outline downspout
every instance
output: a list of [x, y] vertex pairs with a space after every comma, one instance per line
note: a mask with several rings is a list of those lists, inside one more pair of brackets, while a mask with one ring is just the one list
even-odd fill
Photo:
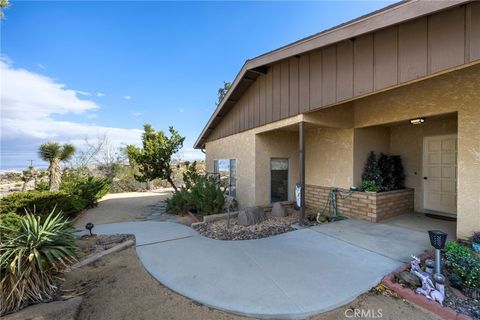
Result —
[[299, 124], [299, 174], [301, 190], [300, 191], [300, 208], [299, 225], [304, 225], [305, 211], [305, 122], [301, 121]]

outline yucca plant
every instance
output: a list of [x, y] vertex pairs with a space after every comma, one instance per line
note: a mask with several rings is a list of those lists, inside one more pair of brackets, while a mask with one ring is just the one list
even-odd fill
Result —
[[60, 161], [66, 162], [71, 159], [75, 152], [75, 147], [71, 144], [67, 144], [61, 145], [56, 142], [48, 142], [40, 145], [38, 152], [40, 158], [45, 161], [49, 162], [48, 173], [49, 171], [49, 190], [54, 191], [58, 191], [60, 187], [61, 175]]
[[0, 226], [2, 237], [0, 244], [0, 297], [1, 301], [0, 310], [0, 315], [19, 310], [27, 305], [38, 302], [52, 300], [58, 288], [58, 276], [63, 269], [76, 260], [75, 255], [77, 250], [73, 230], [68, 221], [59, 213], [55, 213], [55, 209], [44, 219], [29, 212], [22, 218], [20, 228], [16, 230], [10, 229], [6, 226]]

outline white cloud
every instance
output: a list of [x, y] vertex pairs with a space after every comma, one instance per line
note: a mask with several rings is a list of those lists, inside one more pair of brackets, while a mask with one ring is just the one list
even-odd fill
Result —
[[76, 90], [75, 92], [78, 94], [85, 96], [91, 96], [92, 94], [88, 92]]
[[[79, 92], [71, 89], [66, 89], [65, 85], [54, 81], [50, 78], [27, 70], [13, 68], [7, 59], [0, 59], [1, 87], [1, 123], [2, 151], [20, 155], [27, 153], [35, 153], [39, 144], [49, 140], [64, 142], [69, 141], [79, 144], [87, 137], [95, 137], [107, 134], [112, 144], [119, 145], [123, 143], [139, 143], [142, 130], [109, 127], [81, 122], [84, 114], [88, 119], [94, 116], [94, 112], [100, 108], [94, 101], [78, 99]], [[54, 118], [59, 115], [70, 115], [68, 116], [82, 115], [77, 122], [58, 120]]]
[[142, 113], [140, 112], [134, 112], [130, 113], [135, 117], [138, 117], [142, 115]]
[[106, 95], [104, 94], [106, 93], [98, 92], [96, 93], [97, 97], [103, 97]]
[[128, 95], [127, 95], [123, 97], [125, 100], [130, 100], [132, 97]]
[[183, 109], [178, 110], [182, 113], [186, 110]]
[[37, 66], [42, 69], [45, 70], [46, 68], [46, 66], [40, 63], [38, 63]]

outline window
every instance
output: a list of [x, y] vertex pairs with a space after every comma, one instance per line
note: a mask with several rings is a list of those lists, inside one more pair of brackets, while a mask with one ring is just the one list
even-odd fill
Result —
[[289, 159], [285, 158], [272, 158], [270, 161], [271, 195], [271, 202], [274, 203], [274, 202], [287, 201], [289, 193]]
[[226, 190], [226, 194], [232, 197], [236, 197], [236, 186], [237, 166], [236, 159], [219, 159], [214, 161], [214, 172], [218, 178], [218, 181], [222, 189]]

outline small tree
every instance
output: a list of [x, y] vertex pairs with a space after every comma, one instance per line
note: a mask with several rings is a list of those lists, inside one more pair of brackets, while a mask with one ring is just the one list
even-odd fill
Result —
[[217, 97], [216, 106], [220, 105], [220, 104], [227, 93], [231, 86], [231, 82], [228, 82], [224, 81], [223, 83], [223, 87], [219, 88], [217, 93]]
[[2, 18], [3, 20], [5, 16], [4, 15], [3, 10], [9, 7], [10, 3], [9, 5], [9, 0], [0, 0], [0, 21]]
[[28, 183], [33, 179], [34, 179], [34, 170], [33, 166], [30, 165], [27, 169], [27, 170], [22, 171], [22, 176], [21, 178], [23, 182], [22, 190], [21, 190], [23, 193], [26, 189]]
[[49, 174], [49, 190], [54, 191], [58, 191], [60, 186], [61, 174], [60, 162], [64, 162], [70, 160], [75, 152], [75, 147], [71, 144], [64, 144], [63, 146], [56, 142], [48, 142], [39, 146], [39, 157], [43, 160], [49, 162], [49, 166], [48, 170]]
[[187, 190], [190, 190], [196, 183], [199, 179], [200, 175], [197, 169], [197, 163], [195, 160], [192, 164], [188, 161], [186, 161], [184, 165], [185, 165], [185, 170], [182, 174], [184, 186]]
[[375, 153], [371, 151], [367, 159], [362, 176], [362, 180], [365, 181], [373, 181], [377, 187], [381, 187], [382, 185], [382, 179], [380, 169], [379, 170], [377, 159]]
[[163, 131], [155, 131], [150, 124], [145, 124], [142, 136], [142, 149], [132, 145], [128, 145], [126, 149], [129, 161], [131, 165], [137, 165], [140, 173], [135, 175], [135, 180], [142, 182], [148, 182], [158, 178], [166, 180], [176, 192], [178, 189], [173, 180], [172, 175], [173, 173], [171, 161], [172, 161], [172, 156], [182, 148], [185, 137], [180, 136], [178, 132], [173, 127], [169, 127], [170, 137], [166, 136]]

